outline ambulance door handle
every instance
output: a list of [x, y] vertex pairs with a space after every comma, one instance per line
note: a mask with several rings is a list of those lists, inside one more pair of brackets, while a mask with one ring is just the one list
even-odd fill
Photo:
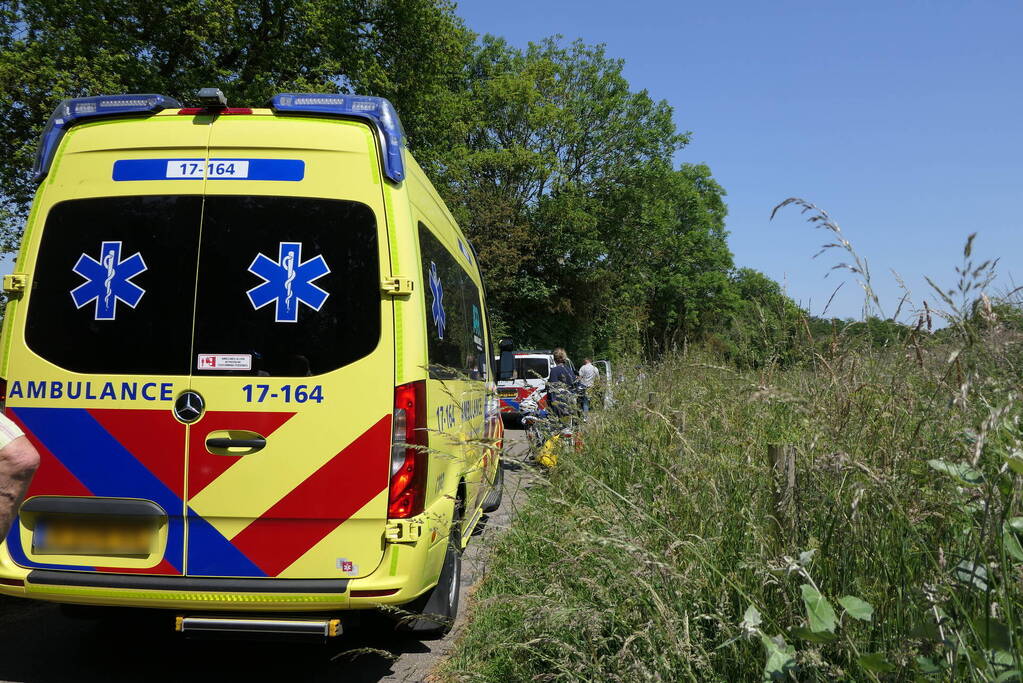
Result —
[[211, 438], [207, 439], [206, 444], [208, 448], [216, 448], [220, 449], [229, 448], [243, 448], [255, 450], [260, 450], [266, 446], [266, 439], [261, 437], [256, 438], [245, 439], [223, 438]]
[[246, 439], [235, 439], [228, 437], [211, 437], [206, 440], [206, 447], [212, 453], [216, 453], [222, 455], [245, 455], [263, 450], [266, 446], [266, 439], [258, 436], [254, 436]]

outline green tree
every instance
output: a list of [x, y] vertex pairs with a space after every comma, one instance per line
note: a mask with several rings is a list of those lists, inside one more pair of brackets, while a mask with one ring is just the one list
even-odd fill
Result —
[[590, 46], [578, 41], [566, 46], [552, 37], [519, 50], [490, 35], [479, 42], [469, 66], [462, 140], [443, 161], [445, 194], [460, 221], [474, 239], [487, 273], [493, 300], [509, 331], [524, 345], [566, 345], [576, 354], [652, 350], [691, 335], [721, 310], [732, 258], [725, 242], [723, 192], [704, 165], [673, 169], [671, 158], [689, 139], [675, 127], [669, 105], [652, 100], [646, 91], [632, 91], [622, 73], [623, 62], [607, 56], [602, 46]]
[[262, 105], [272, 93], [288, 91], [347, 92], [388, 96], [399, 109], [413, 148], [429, 164], [448, 146], [458, 111], [452, 92], [460, 84], [471, 37], [447, 0], [181, 0], [171, 3], [148, 0], [23, 0], [0, 4], [0, 149], [6, 161], [0, 172], [0, 251], [16, 250], [24, 214], [35, 188], [28, 175], [41, 129], [57, 103], [65, 97], [121, 92], [159, 92], [189, 103], [201, 87], [219, 86], [234, 105]]
[[567, 345], [574, 353], [658, 351], [698, 337], [727, 317], [736, 304], [728, 274], [733, 262], [726, 243], [724, 192], [704, 165], [673, 166], [672, 157], [689, 139], [675, 127], [669, 105], [631, 87], [622, 74], [623, 62], [607, 56], [603, 47], [548, 38], [520, 50], [491, 35], [478, 40], [455, 15], [449, 0], [185, 0], [170, 4], [148, 0], [23, 0], [0, 5], [0, 148], [8, 161], [0, 170], [0, 253], [16, 249], [24, 214], [35, 189], [29, 174], [40, 130], [59, 99], [97, 93], [160, 92], [190, 103], [199, 87], [219, 86], [234, 105], [259, 105], [277, 91], [356, 92], [389, 97], [399, 109], [413, 153], [426, 168], [480, 253], [499, 333], [513, 333], [522, 344]]
[[798, 356], [796, 350], [802, 334], [805, 341], [807, 314], [786, 295], [778, 283], [762, 273], [750, 268], [739, 268], [732, 277], [733, 290], [738, 301], [728, 327], [727, 338], [727, 351], [739, 364], [754, 367], [775, 363], [788, 363]]

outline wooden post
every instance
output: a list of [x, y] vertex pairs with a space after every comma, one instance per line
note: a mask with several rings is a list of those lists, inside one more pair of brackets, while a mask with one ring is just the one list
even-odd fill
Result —
[[791, 444], [770, 444], [768, 448], [768, 459], [772, 469], [773, 480], [772, 484], [774, 515], [780, 542], [784, 545], [791, 540], [795, 529], [795, 502], [796, 484], [795, 463], [796, 447]]

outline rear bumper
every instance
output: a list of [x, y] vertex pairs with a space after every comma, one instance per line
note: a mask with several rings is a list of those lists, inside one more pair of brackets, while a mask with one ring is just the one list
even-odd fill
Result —
[[0, 544], [0, 594], [51, 602], [97, 606], [148, 608], [170, 610], [233, 612], [318, 612], [369, 609], [382, 605], [400, 605], [412, 601], [431, 588], [436, 582], [447, 546], [447, 534], [425, 535], [414, 543], [386, 544], [381, 563], [371, 574], [360, 578], [300, 579], [171, 576], [61, 570], [29, 570], [13, 563], [5, 544]]
[[151, 607], [157, 608], [290, 610], [297, 611], [348, 608], [349, 579], [261, 579], [139, 575], [45, 570], [33, 570], [26, 576], [24, 596], [44, 600], [95, 605]]
[[26, 578], [33, 586], [53, 585], [74, 587], [117, 588], [143, 590], [201, 592], [225, 592], [238, 593], [249, 592], [295, 594], [337, 594], [347, 592], [349, 579], [267, 579], [204, 577], [136, 575], [44, 570], [32, 570]]

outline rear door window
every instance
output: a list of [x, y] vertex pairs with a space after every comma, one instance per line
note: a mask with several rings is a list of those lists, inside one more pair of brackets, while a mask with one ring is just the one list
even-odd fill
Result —
[[202, 196], [132, 196], [70, 200], [54, 205], [47, 216], [31, 286], [26, 326], [26, 343], [36, 354], [67, 370], [81, 373], [183, 375], [189, 374], [195, 273], [202, 203]]
[[[358, 202], [296, 197], [249, 196], [206, 196], [197, 292], [194, 363], [198, 374], [237, 374], [259, 376], [296, 377], [323, 374], [351, 363], [369, 354], [378, 344], [381, 332], [381, 308], [379, 255], [376, 220], [372, 209]], [[210, 354], [251, 357], [249, 369], [205, 369], [197, 365], [199, 356]]]

